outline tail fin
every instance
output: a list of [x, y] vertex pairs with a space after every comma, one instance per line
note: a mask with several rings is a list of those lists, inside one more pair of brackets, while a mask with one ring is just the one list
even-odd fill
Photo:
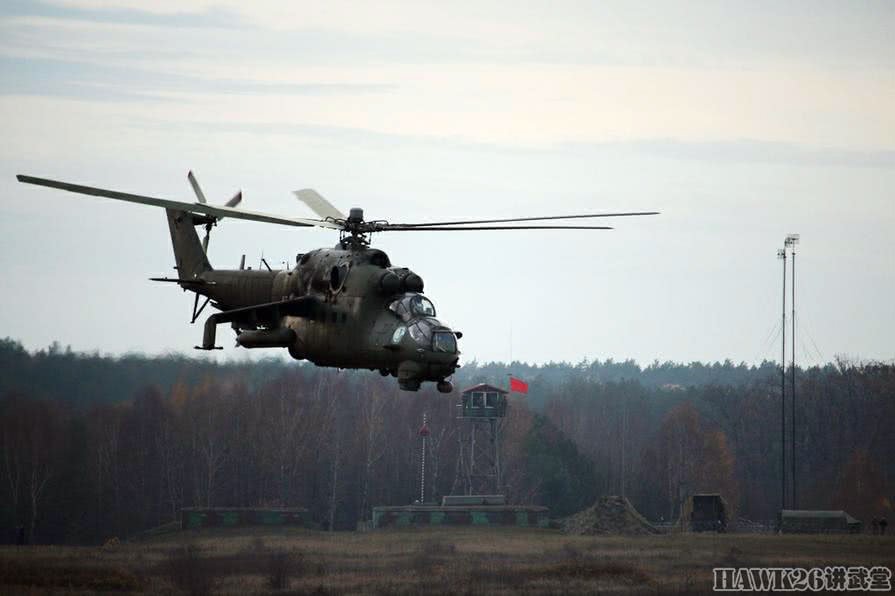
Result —
[[167, 216], [179, 279], [192, 279], [204, 272], [212, 269], [195, 229], [192, 213], [173, 209], [166, 209]]

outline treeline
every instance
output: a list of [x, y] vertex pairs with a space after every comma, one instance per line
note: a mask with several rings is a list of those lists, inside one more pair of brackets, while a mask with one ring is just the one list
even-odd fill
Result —
[[177, 383], [195, 384], [208, 377], [240, 378], [248, 387], [256, 387], [277, 374], [290, 368], [287, 361], [273, 357], [256, 361], [232, 361], [220, 364], [211, 359], [191, 358], [178, 354], [151, 357], [140, 354], [127, 354], [120, 356], [104, 356], [97, 353], [78, 353], [55, 342], [45, 349], [29, 352], [18, 342], [7, 338], [0, 340], [0, 395], [16, 392], [39, 398], [65, 402], [79, 408], [104, 402], [110, 403], [132, 399], [139, 390], [152, 386], [166, 393]]
[[[367, 372], [341, 372], [274, 360], [220, 364], [181, 357], [103, 357], [53, 349], [30, 354], [13, 341], [0, 342], [0, 524], [10, 532], [21, 526], [37, 542], [95, 543], [111, 536], [123, 537], [174, 520], [181, 506], [284, 506], [309, 508], [313, 520], [323, 528], [354, 529], [359, 521], [369, 519], [373, 505], [408, 504], [420, 498], [420, 429], [425, 412], [428, 422], [426, 501], [465, 490], [457, 442], [465, 422], [456, 418], [458, 394], [442, 395], [429, 388], [418, 393], [399, 392], [395, 380]], [[466, 365], [454, 380], [460, 388], [482, 381], [505, 386], [508, 369], [532, 384], [528, 397], [514, 397], [502, 427], [501, 457], [503, 489], [512, 502], [547, 504], [557, 517], [580, 510], [601, 494], [625, 494], [649, 519], [676, 518], [681, 498], [697, 492], [721, 492], [741, 518], [770, 520], [780, 506], [780, 416], [779, 373], [772, 365], [649, 365], [609, 361], [527, 367], [515, 364]], [[804, 508], [843, 508], [862, 519], [890, 514], [895, 487], [895, 468], [889, 454], [895, 452], [895, 366], [840, 362], [797, 372], [797, 504]]]
[[[177, 383], [195, 384], [210, 376], [241, 379], [249, 389], [255, 389], [277, 374], [312, 366], [286, 358], [283, 352], [271, 351], [272, 357], [251, 361], [237, 359], [223, 362], [174, 354], [150, 357], [138, 353], [119, 356], [104, 356], [97, 353], [79, 353], [55, 343], [45, 349], [29, 353], [19, 342], [6, 338], [0, 340], [0, 395], [16, 391], [43, 398], [66, 401], [78, 407], [99, 402], [114, 402], [130, 399], [141, 389], [151, 385], [166, 393]], [[738, 385], [763, 380], [777, 371], [775, 362], [764, 361], [758, 366], [735, 364], [729, 360], [705, 364], [700, 362], [682, 363], [656, 361], [643, 368], [633, 360], [607, 361], [555, 362], [539, 365], [516, 362], [510, 364], [499, 362], [485, 363], [465, 362], [454, 378], [456, 386], [482, 381], [506, 387], [508, 374], [512, 373], [531, 382], [533, 400], [538, 407], [549, 390], [572, 378], [605, 382], [636, 381], [647, 387], [659, 387], [717, 385]]]

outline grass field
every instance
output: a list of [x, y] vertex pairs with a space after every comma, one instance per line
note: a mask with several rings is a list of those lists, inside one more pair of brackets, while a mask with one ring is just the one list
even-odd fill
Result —
[[445, 527], [350, 533], [331, 533], [287, 528], [220, 529], [181, 532], [134, 543], [111, 544], [104, 547], [0, 546], [0, 593], [84, 593], [101, 592], [263, 594], [557, 594], [630, 592], [639, 593], [700, 593], [712, 591], [712, 567], [811, 567], [831, 565], [895, 566], [895, 537], [732, 534], [668, 535], [640, 537], [568, 537], [557, 531], [510, 528]]

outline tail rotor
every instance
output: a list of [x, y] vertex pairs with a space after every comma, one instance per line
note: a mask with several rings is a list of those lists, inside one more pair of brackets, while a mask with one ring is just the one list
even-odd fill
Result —
[[[199, 204], [207, 204], [206, 197], [191, 169], [188, 173], [188, 180], [196, 196]], [[203, 251], [207, 254], [211, 228], [216, 225], [219, 220], [223, 219], [223, 216], [211, 216], [210, 220], [206, 221], [205, 226], [205, 236], [203, 237], [202, 244]], [[224, 205], [229, 208], [235, 208], [242, 200], [242, 191], [240, 190], [231, 198]]]

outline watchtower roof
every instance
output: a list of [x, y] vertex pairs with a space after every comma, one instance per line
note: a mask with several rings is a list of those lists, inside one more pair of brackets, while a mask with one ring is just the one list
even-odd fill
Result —
[[505, 390], [501, 389], [489, 384], [478, 384], [468, 388], [462, 391], [462, 395], [463, 394], [474, 392], [497, 392], [506, 395], [508, 392]]

